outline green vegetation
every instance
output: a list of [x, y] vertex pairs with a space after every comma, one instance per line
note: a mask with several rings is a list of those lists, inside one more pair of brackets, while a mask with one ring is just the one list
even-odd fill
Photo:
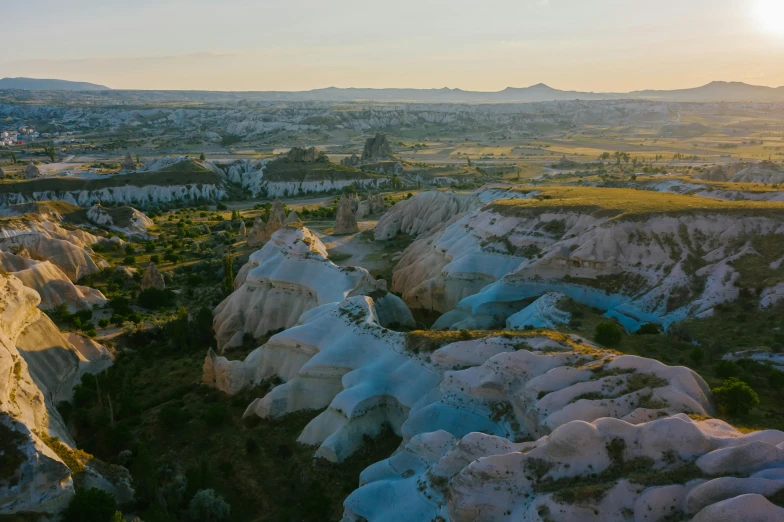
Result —
[[62, 516], [63, 522], [118, 522], [122, 521], [122, 516], [116, 509], [116, 502], [111, 494], [96, 488], [85, 489], [83, 488], [77, 490], [75, 494]]
[[598, 343], [606, 346], [615, 347], [619, 345], [622, 339], [622, 330], [620, 326], [613, 322], [604, 322], [597, 325], [595, 331], [594, 340]]
[[760, 400], [758, 394], [746, 383], [734, 377], [730, 377], [720, 387], [714, 388], [711, 391], [717, 406], [720, 410], [731, 416], [735, 417], [748, 414], [751, 409], [759, 404]]
[[784, 209], [784, 203], [745, 201], [729, 201], [668, 193], [617, 188], [576, 187], [564, 186], [544, 186], [540, 188], [526, 188], [525, 193], [536, 192], [534, 198], [524, 199], [510, 199], [496, 201], [487, 206], [493, 211], [506, 216], [533, 216], [548, 212], [565, 212], [578, 213], [617, 219], [636, 219], [647, 218], [653, 215], [729, 213], [736, 213], [745, 215], [780, 216]]

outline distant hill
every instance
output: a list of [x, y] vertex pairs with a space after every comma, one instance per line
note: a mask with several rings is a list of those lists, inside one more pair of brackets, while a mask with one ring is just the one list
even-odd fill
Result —
[[6, 78], [0, 79], [0, 89], [40, 90], [65, 91], [89, 91], [110, 90], [106, 86], [85, 82], [76, 82], [64, 80], [52, 79], [39, 79], [19, 77], [17, 78]]
[[700, 87], [672, 90], [643, 90], [626, 93], [569, 91], [556, 89], [542, 83], [527, 87], [509, 87], [500, 91], [470, 91], [453, 88], [428, 89], [388, 88], [345, 88], [331, 87], [302, 91], [256, 91], [136, 90], [110, 89], [104, 86], [88, 83], [57, 80], [18, 78], [0, 79], [0, 89], [15, 89], [63, 91], [91, 91], [87, 96], [93, 99], [104, 98], [116, 101], [151, 102], [172, 102], [185, 101], [206, 103], [215, 102], [320, 102], [347, 103], [351, 102], [410, 103], [524, 103], [581, 100], [591, 101], [641, 99], [668, 102], [784, 102], [784, 87], [777, 88], [751, 85], [745, 83], [716, 81]]
[[708, 102], [731, 101], [784, 101], [784, 87], [775, 88], [762, 86], [755, 86], [740, 82], [731, 82], [715, 81], [706, 85], [694, 88], [675, 90], [648, 90], [632, 92], [631, 96], [649, 99], [659, 99], [665, 101], [695, 101]]

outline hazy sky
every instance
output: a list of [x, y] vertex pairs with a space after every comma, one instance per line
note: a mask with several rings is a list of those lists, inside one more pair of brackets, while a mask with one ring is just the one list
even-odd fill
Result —
[[387, 0], [222, 0], [0, 0], [3, 49], [0, 53], [0, 76], [23, 76], [90, 81], [116, 88], [240, 90], [300, 90], [323, 87], [457, 87], [473, 90], [499, 90], [507, 86], [521, 87], [541, 82], [563, 89], [594, 91], [625, 91], [648, 88], [668, 89], [696, 86], [714, 80], [737, 80], [761, 85], [784, 86], [784, 0]]

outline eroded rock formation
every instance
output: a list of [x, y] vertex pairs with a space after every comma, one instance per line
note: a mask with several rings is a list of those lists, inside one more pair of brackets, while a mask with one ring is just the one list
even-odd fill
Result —
[[142, 291], [151, 288], [155, 288], [159, 290], [165, 290], [165, 282], [162, 275], [154, 263], [150, 262], [148, 265], [141, 282]]
[[385, 134], [379, 133], [372, 138], [367, 138], [362, 155], [362, 161], [371, 161], [385, 159], [390, 159], [392, 154], [390, 145]]
[[359, 230], [356, 219], [351, 207], [351, 201], [344, 193], [339, 202], [333, 234], [338, 235], [352, 234], [358, 232]]

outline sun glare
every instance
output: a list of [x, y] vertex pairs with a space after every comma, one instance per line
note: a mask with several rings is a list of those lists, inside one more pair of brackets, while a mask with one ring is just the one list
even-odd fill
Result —
[[755, 11], [755, 15], [760, 26], [765, 32], [776, 35], [784, 36], [784, 0], [756, 0]]

